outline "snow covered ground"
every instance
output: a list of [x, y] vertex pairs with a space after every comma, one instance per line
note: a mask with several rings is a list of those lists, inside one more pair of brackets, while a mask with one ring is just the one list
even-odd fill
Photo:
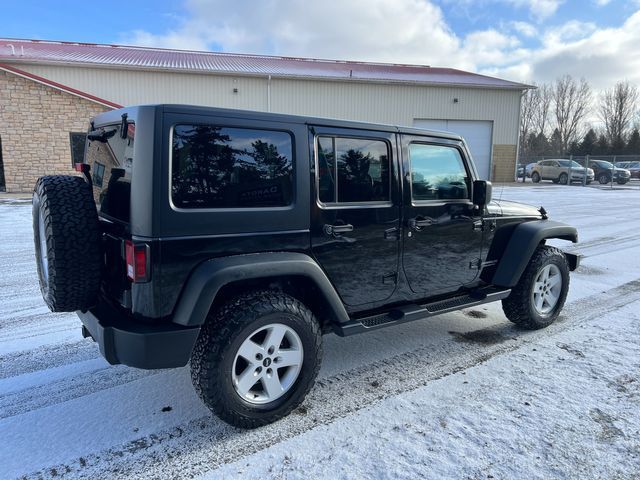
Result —
[[530, 333], [517, 330], [504, 318], [498, 303], [349, 338], [326, 335], [324, 363], [318, 381], [304, 405], [281, 422], [253, 431], [242, 431], [227, 426], [208, 413], [192, 391], [187, 368], [149, 372], [107, 365], [92, 342], [82, 339], [76, 316], [50, 314], [40, 298], [34, 266], [29, 202], [0, 200], [0, 477], [5, 478], [180, 478], [583, 478], [640, 478], [640, 189], [605, 189], [543, 185], [496, 188], [493, 196], [545, 206], [551, 217], [578, 226], [581, 242], [576, 248], [587, 256], [573, 277], [568, 302], [560, 321], [547, 329]]

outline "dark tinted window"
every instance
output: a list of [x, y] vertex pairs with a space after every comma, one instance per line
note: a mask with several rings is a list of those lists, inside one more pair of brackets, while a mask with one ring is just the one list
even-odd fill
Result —
[[319, 198], [322, 203], [336, 203], [336, 197], [338, 203], [384, 202], [390, 200], [390, 162], [388, 144], [381, 140], [363, 139], [336, 137], [318, 137], [318, 178]]
[[72, 167], [77, 163], [82, 163], [83, 161], [86, 143], [86, 133], [80, 132], [81, 133], [74, 132], [70, 132], [70, 143], [71, 157]]
[[120, 125], [103, 127], [92, 133], [107, 132], [101, 140], [90, 140], [87, 147], [85, 162], [89, 164], [92, 177], [94, 199], [99, 212], [121, 221], [128, 222], [130, 217], [130, 198], [135, 128], [133, 124], [128, 125], [126, 138], [122, 138], [120, 133], [121, 129]]
[[409, 154], [411, 165], [412, 199], [417, 200], [463, 199], [468, 198], [469, 180], [460, 152], [456, 148], [442, 146], [422, 144], [410, 144], [409, 149]]
[[181, 208], [241, 208], [286, 206], [292, 202], [293, 168], [292, 140], [290, 134], [283, 132], [221, 127], [209, 125], [175, 125], [173, 133], [172, 158], [172, 199], [175, 206]]

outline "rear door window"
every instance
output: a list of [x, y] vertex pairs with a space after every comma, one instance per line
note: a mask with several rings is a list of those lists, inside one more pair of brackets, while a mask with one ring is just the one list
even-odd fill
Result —
[[355, 203], [390, 202], [390, 163], [389, 146], [387, 142], [376, 139], [336, 137], [319, 136], [317, 140], [318, 172], [318, 194], [320, 202], [325, 205], [340, 203]]
[[89, 164], [92, 178], [94, 199], [99, 213], [117, 221], [130, 222], [130, 203], [131, 181], [133, 162], [135, 127], [133, 123], [129, 123], [127, 127], [126, 138], [122, 138], [120, 125], [116, 125], [101, 127], [89, 134], [85, 157], [85, 163]]
[[281, 207], [291, 205], [293, 198], [293, 140], [289, 132], [226, 127], [210, 125], [178, 124], [173, 127], [171, 169], [171, 196], [174, 207], [186, 209], [203, 208], [252, 208]]

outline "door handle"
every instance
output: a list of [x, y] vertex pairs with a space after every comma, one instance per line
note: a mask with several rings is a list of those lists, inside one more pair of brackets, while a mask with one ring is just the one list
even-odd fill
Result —
[[333, 225], [325, 224], [323, 228], [324, 233], [327, 235], [336, 237], [343, 233], [350, 232], [354, 230], [354, 226], [350, 224], [338, 225]]
[[425, 227], [435, 224], [436, 222], [435, 220], [429, 217], [419, 216], [408, 220], [408, 225], [413, 231], [418, 231]]

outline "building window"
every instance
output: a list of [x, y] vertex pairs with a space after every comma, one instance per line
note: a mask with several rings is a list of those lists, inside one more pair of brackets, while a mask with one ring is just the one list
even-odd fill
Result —
[[293, 196], [293, 144], [291, 135], [287, 132], [224, 127], [209, 125], [176, 125], [173, 129], [172, 143], [171, 178], [171, 190], [173, 205], [178, 208], [252, 208], [279, 207], [291, 205]]
[[76, 163], [83, 163], [84, 159], [85, 148], [87, 135], [81, 132], [70, 132], [70, 146], [72, 167], [74, 167]]
[[351, 203], [390, 202], [390, 161], [389, 148], [387, 142], [381, 140], [361, 138], [329, 137], [318, 137], [317, 142], [318, 170], [318, 198], [322, 204]]

